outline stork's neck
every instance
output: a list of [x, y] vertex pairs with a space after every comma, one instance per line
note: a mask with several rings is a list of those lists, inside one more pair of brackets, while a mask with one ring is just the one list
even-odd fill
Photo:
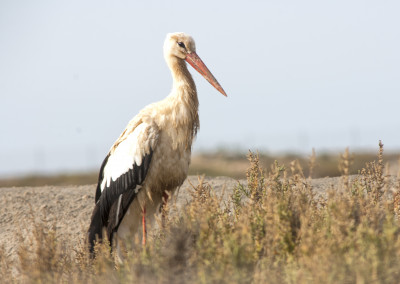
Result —
[[187, 133], [187, 146], [190, 147], [199, 127], [199, 122], [198, 109], [199, 105], [195, 83], [188, 69], [185, 60], [174, 57], [167, 61], [171, 71], [173, 79], [173, 87], [170, 96], [171, 101], [175, 105], [174, 109], [178, 110], [182, 108], [187, 109], [184, 111], [178, 111], [175, 117], [176, 119], [176, 126], [184, 128]]
[[197, 94], [196, 86], [192, 77], [188, 69], [185, 61], [174, 56], [167, 60], [168, 65], [171, 71], [173, 79], [173, 86], [172, 90], [171, 95], [178, 103], [184, 103], [191, 111], [198, 112], [198, 106], [199, 104]]
[[195, 84], [193, 79], [188, 69], [185, 61], [181, 59], [175, 57], [168, 61], [170, 67], [173, 79], [173, 91], [176, 92], [176, 95], [183, 95], [191, 97], [197, 97], [197, 92]]

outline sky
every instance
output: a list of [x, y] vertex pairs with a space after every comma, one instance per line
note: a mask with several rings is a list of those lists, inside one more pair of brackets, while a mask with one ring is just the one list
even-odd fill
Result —
[[315, 147], [316, 152], [354, 150], [378, 150], [378, 140], [383, 140], [387, 151], [400, 151], [400, 0], [377, 1], [340, 0], [330, 1], [307, 0], [267, 1], [180, 1], [153, 0], [143, 1], [58, 1], [0, 0], [0, 176], [69, 171], [84, 171], [98, 169], [108, 150], [132, 117], [147, 104], [161, 100], [169, 94], [172, 86], [172, 78], [163, 57], [162, 46], [167, 33], [181, 31], [192, 35], [196, 42], [197, 52], [229, 95], [226, 99], [190, 67], [198, 89], [201, 127], [194, 148], [194, 152], [220, 149], [259, 150], [274, 154], [285, 152], [308, 153]]

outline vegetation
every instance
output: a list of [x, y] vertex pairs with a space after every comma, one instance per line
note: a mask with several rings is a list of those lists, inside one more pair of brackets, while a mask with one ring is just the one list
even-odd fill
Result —
[[[377, 160], [366, 164], [357, 176], [349, 176], [352, 157], [347, 150], [341, 157], [339, 163], [341, 182], [334, 188], [329, 189], [323, 194], [318, 194], [313, 189], [310, 176], [314, 173], [315, 159], [311, 157], [308, 171], [310, 175], [305, 175], [299, 162], [295, 160], [286, 167], [276, 162], [268, 169], [264, 169], [259, 155], [249, 152], [248, 157], [250, 165], [246, 173], [247, 182], [225, 192], [231, 192], [228, 201], [216, 195], [207, 183], [201, 182], [193, 188], [193, 200], [177, 214], [168, 214], [162, 230], [157, 230], [144, 248], [139, 242], [129, 250], [123, 263], [115, 263], [108, 246], [97, 245], [97, 259], [91, 260], [83, 243], [74, 253], [66, 252], [55, 236], [55, 226], [45, 221], [34, 224], [34, 240], [21, 244], [18, 263], [13, 263], [0, 251], [0, 277], [4, 282], [20, 281], [30, 283], [70, 282], [75, 283], [112, 283], [141, 281], [139, 283], [398, 283], [400, 276], [400, 177], [392, 178], [386, 174], [383, 159], [383, 145], [380, 144]], [[172, 203], [165, 210], [174, 211]]]

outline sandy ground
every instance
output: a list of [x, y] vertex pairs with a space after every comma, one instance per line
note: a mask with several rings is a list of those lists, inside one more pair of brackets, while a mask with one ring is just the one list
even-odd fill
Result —
[[[0, 244], [4, 249], [5, 253], [13, 259], [17, 259], [17, 251], [20, 242], [29, 237], [32, 232], [34, 220], [44, 219], [49, 224], [54, 224], [59, 239], [64, 243], [66, 247], [72, 249], [77, 246], [82, 239], [88, 227], [90, 218], [94, 205], [95, 185], [86, 185], [84, 186], [60, 186], [26, 187], [0, 188]], [[223, 193], [227, 198], [238, 181], [227, 177], [218, 177], [216, 178], [205, 178], [204, 181], [210, 184], [217, 194]], [[176, 199], [178, 207], [190, 201], [191, 197], [192, 185], [196, 186], [199, 182], [197, 176], [191, 176], [185, 182], [176, 196]], [[341, 179], [337, 178], [326, 178], [312, 180], [313, 188], [318, 192], [324, 191], [337, 183]]]

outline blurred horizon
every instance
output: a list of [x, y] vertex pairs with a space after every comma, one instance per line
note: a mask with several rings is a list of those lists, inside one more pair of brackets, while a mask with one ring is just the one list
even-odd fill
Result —
[[183, 31], [193, 36], [196, 42], [197, 52], [227, 92], [228, 99], [221, 95], [190, 67], [199, 94], [201, 128], [194, 146], [194, 154], [226, 149], [246, 153], [248, 149], [273, 154], [292, 153], [310, 155], [313, 147], [317, 153], [339, 153], [349, 147], [352, 152], [377, 152], [379, 139], [383, 141], [385, 152], [400, 153], [400, 121], [398, 117], [400, 102], [400, 2], [393, 0], [382, 2], [362, 0], [325, 2], [315, 0], [274, 2], [264, 1], [250, 1], [245, 5], [240, 1], [204, 1], [197, 3], [179, 0], [171, 1], [152, 0], [143, 2], [120, 1], [112, 2], [101, 0], [57, 2], [49, 0], [35, 1], [19, 1], [5, 0], [0, 2], [0, 88], [2, 110], [0, 114], [0, 177], [23, 175], [34, 173], [44, 174], [97, 170], [110, 148], [130, 119], [149, 103], [161, 100], [169, 94], [172, 82], [170, 73], [164, 61], [162, 47], [165, 35], [170, 32]]
[[[249, 165], [247, 158], [249, 151], [260, 155], [264, 169], [269, 170], [271, 165], [276, 162], [287, 167], [294, 161], [300, 161], [304, 172], [308, 175], [310, 160], [313, 154], [313, 149], [308, 153], [302, 153], [294, 151], [271, 152], [263, 151], [256, 149], [248, 149], [228, 148], [227, 147], [207, 150], [198, 150], [192, 154], [192, 161], [189, 170], [189, 175], [229, 176], [235, 178], [239, 177], [244, 178]], [[88, 159], [86, 164], [82, 163], [80, 168], [64, 168], [44, 170], [38, 170], [19, 172], [8, 174], [0, 175], [0, 188], [2, 183], [8, 184], [7, 180], [16, 181], [23, 184], [24, 179], [28, 181], [33, 180], [40, 183], [45, 182], [47, 178], [63, 181], [67, 181], [71, 179], [80, 184], [84, 181], [91, 180], [93, 183], [97, 181], [99, 169], [102, 161], [93, 166], [93, 160]], [[340, 175], [339, 168], [340, 158], [348, 148], [351, 159], [352, 174], [355, 174], [369, 163], [377, 160], [378, 146], [375, 150], [370, 149], [358, 150], [354, 151], [348, 147], [340, 151], [333, 150], [319, 151], [314, 150], [318, 171], [324, 173], [323, 175], [317, 175], [317, 177], [323, 177], [327, 176], [332, 177]], [[386, 169], [390, 175], [396, 175], [400, 174], [400, 151], [387, 151], [384, 149], [383, 156]], [[43, 169], [47, 162], [45, 156], [40, 157], [36, 156], [33, 163], [42, 163], [36, 165], [34, 169]]]
[[[308, 155], [291, 153], [271, 154], [255, 151], [251, 151], [252, 154], [259, 157], [259, 164], [267, 176], [273, 172], [277, 165], [286, 169], [287, 174], [299, 174], [305, 178], [322, 178], [343, 176], [343, 164], [348, 164], [347, 174], [352, 175], [361, 175], [379, 163], [379, 157], [377, 152], [353, 152], [347, 149], [343, 152], [339, 153], [328, 152], [318, 153], [314, 151]], [[213, 177], [229, 177], [238, 180], [242, 180], [247, 178], [247, 173], [251, 166], [249, 159], [250, 152], [237, 152], [225, 149], [221, 149], [211, 152], [193, 154], [189, 170], [188, 175], [202, 177], [202, 176]], [[98, 179], [98, 168], [94, 169], [84, 169], [80, 171], [64, 171], [56, 172], [34, 173], [12, 176], [0, 176], [0, 187], [43, 186], [84, 185], [97, 183]], [[385, 176], [400, 177], [400, 152], [392, 153], [383, 150], [383, 168]]]

